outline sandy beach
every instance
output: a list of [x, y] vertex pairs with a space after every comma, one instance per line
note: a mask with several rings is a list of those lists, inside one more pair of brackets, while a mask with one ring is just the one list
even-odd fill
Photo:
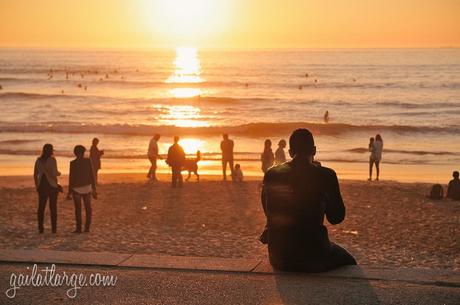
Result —
[[[58, 202], [58, 234], [51, 235], [48, 212], [44, 235], [37, 234], [36, 212], [37, 204], [36, 194], [29, 177], [0, 177], [0, 247], [4, 249], [38, 249], [96, 251], [109, 251], [127, 253], [150, 253], [197, 256], [261, 258], [267, 255], [265, 246], [259, 243], [258, 237], [265, 221], [259, 199], [260, 189], [260, 178], [254, 177], [240, 184], [219, 181], [219, 176], [203, 176], [201, 183], [190, 181], [181, 189], [170, 189], [168, 174], [160, 176], [161, 182], [152, 184], [145, 181], [145, 176], [140, 174], [102, 175], [98, 201], [93, 201], [93, 221], [92, 232], [88, 234], [72, 234], [74, 227], [74, 204], [61, 195]], [[459, 269], [460, 202], [447, 200], [435, 201], [425, 197], [432, 185], [417, 183], [402, 183], [387, 181], [373, 182], [345, 180], [341, 182], [343, 196], [347, 207], [347, 218], [342, 224], [328, 227], [331, 239], [347, 248], [357, 259], [359, 263], [365, 265]]]

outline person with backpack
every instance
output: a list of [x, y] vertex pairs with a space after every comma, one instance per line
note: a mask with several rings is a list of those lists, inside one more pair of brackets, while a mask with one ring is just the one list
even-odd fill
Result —
[[444, 195], [443, 196], [444, 192], [442, 185], [438, 184], [434, 184], [436, 185], [433, 185], [429, 196], [428, 197], [432, 199], [443, 199]]
[[458, 171], [454, 171], [452, 175], [453, 177], [453, 179], [449, 182], [447, 192], [447, 198], [449, 198], [455, 200], [460, 200], [460, 184], [459, 173]]
[[52, 144], [45, 144], [42, 149], [41, 156], [37, 158], [34, 168], [34, 180], [39, 199], [39, 203], [37, 213], [39, 234], [44, 233], [44, 220], [46, 205], [49, 200], [49, 206], [51, 217], [52, 234], [57, 232], [57, 203], [58, 193], [62, 192], [62, 188], [58, 183], [57, 177], [61, 175], [57, 167], [57, 162], [54, 156], [54, 149]]

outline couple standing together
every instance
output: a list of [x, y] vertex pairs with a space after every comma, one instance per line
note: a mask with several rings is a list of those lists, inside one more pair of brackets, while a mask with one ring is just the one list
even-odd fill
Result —
[[[100, 166], [100, 158], [104, 152], [97, 149], [98, 139], [93, 139], [90, 158], [85, 158], [86, 147], [79, 145], [75, 146], [74, 151], [76, 158], [70, 162], [69, 181], [67, 199], [73, 199], [75, 210], [76, 228], [73, 233], [82, 233], [82, 220], [81, 213], [83, 201], [86, 213], [86, 219], [84, 231], [89, 233], [92, 216], [91, 198], [97, 199], [96, 186], [97, 180], [96, 176]], [[38, 228], [40, 234], [44, 232], [44, 220], [46, 205], [48, 201], [51, 217], [51, 225], [52, 233], [57, 233], [57, 200], [59, 192], [63, 192], [63, 188], [58, 182], [58, 178], [61, 174], [57, 167], [57, 162], [54, 156], [54, 148], [52, 144], [44, 144], [42, 151], [41, 156], [37, 158], [34, 168], [34, 181], [38, 195], [39, 203], [37, 212]], [[95, 159], [96, 163], [91, 161]]]
[[[168, 150], [168, 154], [166, 162], [172, 169], [172, 186], [175, 187], [177, 186], [182, 187], [183, 183], [183, 178], [181, 173], [186, 157], [184, 150], [179, 144], [179, 137], [175, 135], [173, 146], [172, 144]], [[147, 177], [152, 181], [158, 181], [156, 176], [157, 164], [157, 159], [162, 159], [159, 153], [158, 141], [162, 137], [157, 133], [149, 142], [148, 153], [148, 157], [151, 164]]]
[[368, 149], [370, 153], [369, 166], [369, 181], [372, 181], [372, 177], [373, 167], [375, 163], [376, 171], [376, 176], [375, 180], [377, 181], [379, 180], [380, 168], [380, 162], [382, 158], [383, 148], [383, 142], [382, 138], [380, 134], [377, 134], [375, 138], [373, 137], [370, 138]]

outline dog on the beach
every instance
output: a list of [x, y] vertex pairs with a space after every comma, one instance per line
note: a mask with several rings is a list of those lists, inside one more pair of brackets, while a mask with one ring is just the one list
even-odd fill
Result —
[[188, 171], [188, 177], [184, 180], [188, 181], [191, 177], [191, 173], [194, 173], [197, 178], [197, 181], [199, 181], [200, 176], [198, 173], [198, 163], [201, 159], [201, 152], [198, 150], [196, 154], [196, 158], [192, 159], [186, 159], [182, 167], [182, 170]]

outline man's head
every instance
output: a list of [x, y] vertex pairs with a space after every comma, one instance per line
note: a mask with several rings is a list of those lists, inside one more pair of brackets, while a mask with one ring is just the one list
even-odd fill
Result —
[[180, 139], [178, 136], [174, 136], [174, 143], [178, 143]]
[[159, 140], [161, 136], [159, 135], [161, 134], [155, 134], [154, 138], [157, 142]]
[[99, 142], [99, 139], [97, 138], [93, 138], [92, 143], [92, 145], [97, 146]]
[[228, 140], [229, 137], [228, 134], [223, 134], [223, 138], [224, 140]]
[[289, 153], [292, 158], [299, 156], [311, 157], [316, 154], [316, 148], [314, 144], [313, 134], [307, 129], [296, 129], [291, 135], [289, 139], [289, 143], [290, 147], [289, 149]]
[[453, 177], [456, 179], [459, 179], [459, 172], [458, 171], [454, 171], [453, 173]]
[[86, 148], [84, 146], [80, 145], [76, 145], [74, 148], [74, 153], [77, 158], [83, 158], [84, 154], [86, 150]]

